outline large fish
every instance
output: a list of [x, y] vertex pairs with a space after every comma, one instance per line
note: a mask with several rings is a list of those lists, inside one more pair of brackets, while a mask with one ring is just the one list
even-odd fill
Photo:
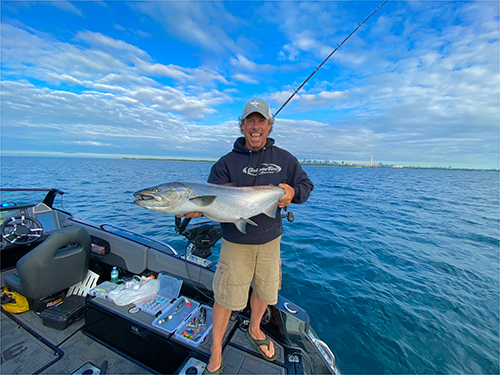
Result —
[[211, 221], [226, 223], [234, 223], [241, 233], [246, 233], [246, 223], [257, 226], [250, 218], [262, 213], [274, 218], [277, 212], [279, 198], [285, 195], [281, 187], [271, 186], [235, 187], [205, 183], [191, 182], [172, 182], [144, 189], [133, 194], [138, 199], [133, 202], [142, 207], [158, 212], [172, 214], [183, 214], [194, 211], [200, 211]]

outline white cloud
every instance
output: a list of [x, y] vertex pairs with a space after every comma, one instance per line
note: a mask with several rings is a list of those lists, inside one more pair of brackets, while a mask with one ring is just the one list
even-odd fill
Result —
[[111, 143], [107, 143], [92, 141], [62, 141], [62, 143], [71, 144], [81, 145], [86, 146], [108, 147], [112, 146], [112, 144]]
[[[5, 80], [13, 79], [19, 75], [44, 81], [54, 85], [67, 84], [87, 91], [86, 95], [93, 95], [89, 91], [97, 91], [114, 95], [119, 94], [118, 102], [147, 106], [163, 111], [171, 111], [185, 116], [191, 119], [202, 119], [204, 115], [214, 113], [214, 109], [209, 107], [218, 103], [227, 96], [215, 90], [205, 91], [214, 82], [228, 83], [224, 77], [211, 69], [189, 68], [150, 62], [151, 58], [146, 52], [130, 44], [96, 33], [87, 31], [78, 33], [76, 40], [90, 44], [90, 49], [78, 45], [54, 41], [50, 36], [7, 24], [2, 24], [2, 56], [6, 69], [3, 74]], [[196, 85], [186, 89], [180, 86], [176, 88], [160, 84], [157, 79], [163, 77], [171, 78], [181, 83], [188, 82]], [[187, 91], [196, 92], [197, 97]]]
[[100, 48], [106, 50], [111, 50], [130, 53], [133, 57], [140, 56], [147, 56], [147, 53], [139, 48], [129, 44], [123, 41], [114, 39], [97, 32], [92, 32], [87, 30], [85, 31], [79, 31], [76, 36], [76, 40], [86, 41], [90, 46]]
[[139, 2], [131, 4], [131, 7], [149, 16], [161, 24], [166, 32], [178, 38], [184, 42], [203, 48], [204, 50], [219, 54], [225, 51], [238, 52], [242, 50], [228, 34], [228, 30], [239, 25], [241, 21], [225, 9], [223, 2], [190, 2], [186, 1], [174, 2], [168, 2]]
[[245, 74], [238, 73], [240, 74], [236, 74], [232, 77], [237, 81], [238, 81], [251, 84], [256, 84], [260, 83], [256, 80]]
[[236, 57], [237, 58], [231, 57], [230, 62], [232, 65], [249, 71], [255, 71], [257, 68], [257, 64], [256, 64], [241, 54], [237, 54]]
[[61, 10], [73, 13], [81, 17], [84, 17], [81, 11], [77, 8], [70, 2], [66, 1], [52, 1], [47, 3]]

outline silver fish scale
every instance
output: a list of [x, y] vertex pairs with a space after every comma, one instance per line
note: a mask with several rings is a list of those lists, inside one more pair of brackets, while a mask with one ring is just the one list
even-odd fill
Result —
[[[175, 211], [184, 211], [176, 213], [182, 214], [193, 211], [201, 211], [209, 220], [220, 222], [234, 222], [241, 219], [247, 219], [268, 211], [270, 207], [275, 206], [274, 213], [275, 215], [278, 201], [284, 194], [283, 189], [279, 187], [271, 186], [237, 187], [224, 186], [205, 183], [180, 182], [192, 190], [192, 195]], [[205, 206], [201, 206], [198, 200], [193, 198], [201, 197], [214, 196], [216, 197], [212, 203]]]
[[150, 210], [177, 215], [200, 210], [209, 220], [225, 223], [234, 223], [242, 233], [245, 233], [246, 223], [255, 224], [249, 219], [262, 213], [275, 218], [278, 206], [278, 201], [284, 194], [283, 188], [273, 186], [235, 187], [195, 182], [172, 182], [141, 190], [133, 194], [138, 198], [135, 203]]

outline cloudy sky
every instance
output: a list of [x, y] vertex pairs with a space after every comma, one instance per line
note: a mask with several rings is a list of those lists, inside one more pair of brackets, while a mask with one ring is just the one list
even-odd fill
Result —
[[[322, 1], [318, 2], [282, 1], [191, 2], [187, 1], [61, 1], [47, 2], [1, 1], [1, 155], [128, 156], [189, 158], [213, 160], [230, 151], [238, 134], [237, 119], [246, 101], [258, 97], [267, 99], [274, 113], [300, 84], [343, 39], [383, 1]], [[323, 159], [369, 163], [372, 154], [375, 162], [407, 165], [499, 168], [499, 3], [495, 1], [389, 1], [353, 35], [311, 79], [290, 103], [278, 114], [272, 135], [278, 145], [290, 151], [299, 158]]]

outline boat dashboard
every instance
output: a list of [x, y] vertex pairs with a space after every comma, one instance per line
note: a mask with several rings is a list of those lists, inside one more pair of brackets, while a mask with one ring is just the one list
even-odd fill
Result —
[[0, 216], [0, 261], [2, 270], [14, 267], [19, 259], [45, 240], [51, 233], [63, 227], [66, 217], [71, 216], [59, 210], [55, 210], [43, 203], [35, 205], [25, 205], [1, 207]]
[[[16, 243], [24, 244], [27, 242], [34, 242], [44, 235], [49, 234], [53, 231], [61, 228], [61, 219], [56, 211], [52, 209], [43, 203], [33, 206], [10, 206], [7, 210], [4, 206], [0, 214], [0, 225], [2, 229], [1, 233], [2, 237], [1, 239], [2, 249], [10, 245], [16, 245]], [[25, 230], [18, 230], [18, 226], [28, 227], [29, 231]], [[18, 237], [25, 235], [23, 239]], [[31, 241], [33, 238], [35, 241]]]

